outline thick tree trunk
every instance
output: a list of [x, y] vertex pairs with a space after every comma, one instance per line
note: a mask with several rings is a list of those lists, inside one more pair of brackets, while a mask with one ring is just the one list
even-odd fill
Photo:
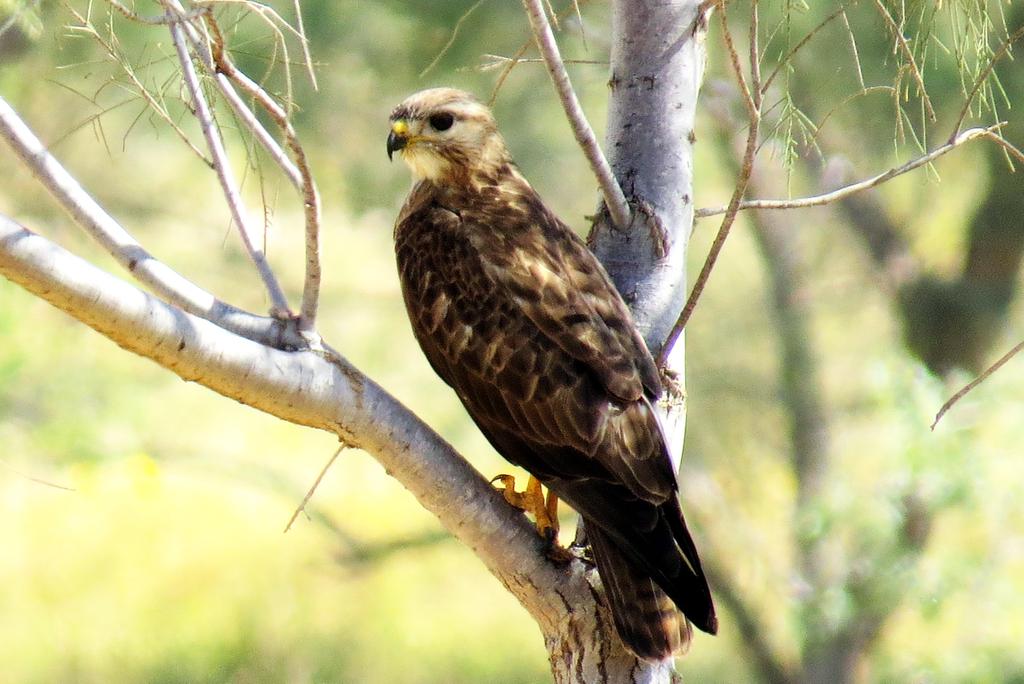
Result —
[[[638, 326], [653, 354], [657, 356], [686, 299], [686, 249], [693, 218], [692, 187], [692, 140], [697, 98], [705, 62], [702, 30], [694, 32], [698, 1], [614, 0], [613, 4], [609, 118], [605, 147], [615, 173], [632, 208], [634, 218], [627, 230], [617, 230], [602, 207], [588, 240], [607, 270], [632, 310]], [[641, 662], [624, 650], [615, 636], [603, 605], [581, 602], [588, 609], [571, 611], [573, 622], [546, 638], [555, 682], [624, 682], [665, 683], [679, 680], [671, 662]], [[681, 454], [686, 413], [682, 392], [684, 347], [681, 338], [667, 360], [677, 382], [665, 404], [669, 436], [676, 467]]]
[[698, 1], [617, 0], [613, 5], [610, 98], [606, 146], [612, 168], [633, 208], [634, 218], [629, 230], [617, 230], [602, 212], [590, 236], [591, 245], [634, 312], [634, 316], [653, 354], [658, 355], [669, 331], [681, 311], [686, 293], [685, 252], [693, 218], [692, 188], [694, 124], [697, 99], [705, 63], [703, 31], [694, 32]]
[[[616, 0], [613, 4], [610, 98], [606, 147], [614, 171], [634, 212], [629, 230], [618, 230], [601, 210], [588, 241], [631, 308], [637, 324], [653, 355], [658, 356], [685, 302], [687, 244], [693, 221], [692, 191], [694, 126], [697, 100], [705, 66], [704, 29], [696, 25], [699, 1]], [[667, 365], [676, 382], [666, 394], [667, 427], [677, 470], [682, 449], [685, 422], [684, 385], [684, 344], [682, 335], [668, 357]]]

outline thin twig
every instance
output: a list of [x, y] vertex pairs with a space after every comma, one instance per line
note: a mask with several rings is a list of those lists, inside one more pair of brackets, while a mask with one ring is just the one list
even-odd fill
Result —
[[528, 41], [521, 45], [518, 49], [508, 61], [496, 80], [490, 96], [487, 102], [488, 106], [493, 106], [501, 88], [512, 71], [522, 60], [522, 56], [526, 53], [533, 41]]
[[[513, 54], [501, 72], [496, 80], [490, 96], [486, 105], [493, 107], [501, 88], [513, 69], [522, 61], [527, 61], [520, 59], [535, 42], [532, 36], [526, 40]], [[585, 4], [586, 0], [577, 0], [573, 3], [574, 7], [569, 7], [564, 10], [557, 16], [562, 17], [574, 9], [578, 12], [581, 5]]]
[[988, 79], [997, 63], [1008, 54], [1012, 45], [1024, 35], [1024, 26], [1021, 26], [1003, 42], [1000, 48], [991, 58], [989, 63], [976, 79], [970, 92], [959, 114], [951, 139], [958, 134], [962, 125], [969, 113], [971, 105], [984, 83]]
[[348, 446], [343, 441], [334, 453], [324, 466], [298, 506], [292, 515], [283, 531], [285, 534], [289, 531], [300, 514], [305, 511], [306, 506], [330, 468], [341, 453]]
[[[245, 128], [251, 132], [292, 184], [303, 196], [305, 220], [306, 274], [298, 324], [300, 331], [308, 332], [314, 330], [318, 306], [321, 272], [319, 254], [320, 198], [301, 145], [289, 119], [288, 112], [282, 107], [257, 84], [239, 71], [227, 56], [219, 27], [207, 6], [200, 12], [187, 13], [178, 0], [169, 0], [168, 3], [200, 61]], [[293, 162], [240, 96], [232, 81], [238, 84], [247, 94], [264, 108], [283, 131], [297, 163]], [[193, 13], [196, 18], [204, 19], [211, 35], [202, 36], [191, 22], [180, 21], [182, 17], [192, 17]], [[299, 27], [297, 34], [304, 47], [307, 67], [312, 69], [303, 28]], [[284, 40], [283, 33], [273, 25], [273, 19], [284, 21], [274, 12], [270, 17], [261, 15], [274, 29], [280, 40]], [[315, 79], [311, 76], [312, 84], [316, 87]]]
[[704, 263], [683, 309], [668, 335], [658, 358], [658, 365], [664, 365], [693, 312], [728, 236], [737, 214], [750, 177], [757, 148], [762, 102], [759, 61], [758, 36], [758, 11], [757, 0], [753, 0], [750, 34], [750, 52], [751, 88], [747, 87], [739, 57], [733, 44], [724, 9], [720, 7], [719, 15], [723, 32], [723, 40], [728, 51], [735, 76], [747, 104], [749, 120], [747, 139], [739, 173], [730, 203]]
[[227, 55], [219, 28], [211, 18], [207, 17], [208, 27], [213, 35], [211, 56], [218, 81], [230, 79], [222, 88], [222, 92], [233, 91], [231, 82], [236, 84], [268, 113], [282, 131], [286, 142], [295, 160], [295, 168], [299, 178], [298, 188], [302, 192], [305, 222], [305, 274], [299, 324], [301, 330], [308, 332], [314, 330], [317, 315], [320, 285], [322, 275], [319, 253], [319, 233], [321, 222], [321, 205], [319, 192], [308, 164], [304, 149], [286, 111], [264, 90], [236, 67]]
[[940, 420], [952, 406], [985, 380], [1024, 348], [1024, 341], [1021, 341], [977, 377], [965, 386], [944, 403], [936, 415], [931, 427], [933, 431]]
[[[214, 77], [214, 82], [245, 125], [249, 128], [303, 196], [305, 224], [305, 274], [298, 326], [301, 332], [310, 333], [315, 329], [322, 275], [319, 254], [319, 238], [321, 207], [319, 193], [306, 159], [305, 152], [291, 123], [289, 112], [283, 107], [260, 86], [237, 68], [228, 56], [220, 27], [208, 12], [203, 16], [208, 33], [205, 42], [191, 24], [184, 25], [190, 40], [204, 66]], [[285, 140], [295, 160], [294, 165], [267, 130], [262, 126], [234, 88], [235, 83], [268, 113], [285, 135]], [[306, 335], [307, 342], [321, 343]], [[177, 0], [169, 0], [174, 5], [181, 7]], [[278, 29], [280, 40], [285, 39]], [[284, 21], [274, 12], [279, 21]], [[305, 40], [300, 31], [300, 40]]]
[[[543, 64], [544, 60], [540, 58], [507, 57], [507, 56], [486, 53], [480, 56], [490, 61], [480, 63], [476, 68], [476, 71], [485, 72], [507, 67], [509, 63], [524, 64]], [[610, 64], [609, 60], [575, 59], [565, 59], [563, 63], [570, 64], [580, 64], [606, 66]]]
[[[110, 59], [118, 64], [131, 81], [139, 94], [146, 102], [192, 151], [203, 163], [212, 168], [212, 163], [190, 139], [184, 131], [170, 115], [168, 111], [146, 87], [138, 77], [133, 67], [116, 48], [114, 42], [103, 39], [89, 20], [77, 11], [75, 7], [68, 3], [67, 8], [81, 24], [81, 26], [71, 26], [70, 30], [87, 34], [99, 43]], [[145, 23], [159, 23], [148, 18], [133, 14], [132, 19]], [[120, 12], [131, 12], [119, 3], [112, 3]]]
[[[210, 46], [203, 38], [191, 23], [182, 23], [186, 35], [200, 61], [207, 72], [214, 75], [214, 82], [241, 122], [255, 137], [272, 159], [282, 170], [294, 187], [301, 191], [303, 186], [302, 175], [275, 139], [259, 121], [253, 112], [240, 96], [229, 79], [222, 74], [214, 60]], [[204, 14], [198, 16], [205, 18], [209, 13], [208, 7]], [[180, 3], [172, 2], [172, 6], [180, 7]], [[211, 19], [209, 24], [217, 26]], [[219, 28], [214, 33], [219, 36]], [[257, 85], [256, 90], [262, 90]], [[215, 38], [212, 42], [218, 42]], [[219, 42], [223, 44], [222, 38]]]
[[217, 72], [214, 78], [214, 82], [244, 127], [250, 131], [268, 154], [273, 162], [280, 168], [290, 183], [299, 191], [303, 190], [303, 174], [287, 155], [285, 151], [258, 119], [255, 114], [245, 102], [234, 87], [230, 78], [223, 73]]
[[994, 133], [988, 136], [992, 141], [1004, 148], [1007, 153], [1021, 163], [1024, 164], [1024, 152], [1018, 148], [1001, 136]]
[[0, 96], [0, 136], [62, 208], [126, 270], [163, 300], [189, 313], [206, 319], [235, 334], [276, 347], [286, 344], [293, 346], [302, 340], [282, 339], [287, 330], [277, 320], [254, 315], [225, 303], [155, 258], [104, 209], [96, 201], [60, 163], [4, 99]]
[[624, 230], [629, 226], [631, 212], [626, 198], [613, 173], [611, 168], [598, 143], [594, 132], [586, 118], [567, 73], [541, 0], [523, 0], [540, 53], [544, 58], [552, 81], [558, 94], [576, 139], [585, 154], [596, 177], [612, 220], [619, 229]]
[[[278, 61], [276, 57], [276, 52], [279, 48], [283, 56], [280, 62], [287, 66], [282, 70], [285, 82], [285, 94], [283, 98], [290, 117], [294, 103], [293, 90], [293, 82], [291, 70], [288, 66], [292, 64], [285, 35], [285, 31], [296, 37], [302, 45], [305, 58], [310, 58], [306, 38], [302, 30], [294, 27], [285, 20], [274, 8], [265, 3], [252, 0], [205, 0], [204, 4], [211, 8], [217, 4], [240, 5], [263, 21], [277, 38], [274, 44], [274, 57], [269, 60], [268, 73]], [[307, 59], [305, 65], [313, 86], [317, 87], [311, 60]], [[180, 0], [162, 0], [180, 8]], [[190, 35], [190, 39], [194, 40], [194, 36]]]
[[858, 1], [856, 0], [847, 0], [836, 10], [805, 35], [796, 45], [792, 47], [782, 59], [781, 58], [775, 68], [764, 82], [760, 89], [762, 94], [766, 93], [782, 69], [790, 62], [797, 52], [801, 49], [820, 31], [828, 24], [841, 15], [845, 15], [845, 11], [849, 5]]
[[293, 0], [293, 7], [296, 17], [298, 38], [303, 51], [303, 58], [311, 84], [314, 90], [318, 91], [319, 89], [309, 45], [309, 41], [306, 35], [304, 22], [300, 4], [300, 0]]
[[255, 234], [246, 216], [238, 186], [227, 155], [219, 129], [210, 109], [188, 50], [180, 23], [173, 22], [169, 28], [183, 74], [183, 78], [191, 96], [196, 116], [207, 142], [207, 147], [214, 164], [215, 171], [233, 219], [238, 228], [244, 246], [268, 292], [275, 315], [287, 316], [289, 311], [287, 300], [268, 263], [264, 252], [256, 243]]
[[[1012, 151], [1023, 162], [1024, 155], [994, 132], [1004, 124], [1000, 123], [984, 128], [973, 128], [962, 132], [952, 140], [924, 155], [904, 164], [867, 179], [844, 186], [828, 193], [797, 199], [765, 199], [745, 200], [739, 203], [737, 210], [760, 209], [794, 209], [820, 206], [840, 200], [851, 195], [877, 186], [891, 179], [930, 163], [950, 151], [976, 138], [983, 137], [988, 138]], [[695, 218], [703, 218], [727, 213], [733, 207], [731, 203], [725, 206], [698, 209], [695, 213]]]
[[934, 122], [937, 118], [926, 90], [923, 77], [919, 69], [913, 54], [900, 27], [895, 21], [881, 0], [874, 0], [878, 10], [889, 25], [894, 38], [907, 61], [907, 65], [917, 85], [929, 119]]
[[817, 140], [823, 127], [830, 119], [835, 114], [855, 99], [879, 92], [883, 92], [892, 95], [896, 93], [895, 89], [891, 86], [887, 85], [883, 86], [876, 86], [866, 87], [852, 94], [847, 96], [833, 106], [825, 114], [817, 123], [813, 123], [812, 127], [815, 132], [808, 143], [817, 147]]
[[118, 0], [106, 0], [110, 5], [127, 19], [139, 23], [150, 25], [166, 25], [176, 21], [191, 19], [206, 11], [206, 8], [193, 9], [186, 12], [183, 10], [179, 16], [173, 16], [165, 13], [161, 15], [154, 16], [142, 15], [127, 6]]
[[476, 10], [487, 0], [478, 0], [474, 4], [467, 9], [459, 18], [455, 24], [448, 40], [433, 59], [418, 75], [421, 79], [433, 70], [454, 44], [461, 28], [464, 23], [471, 15]]
[[[72, 492], [77, 490], [73, 487], [58, 484], [35, 476], [30, 475], [15, 468], [4, 461], [0, 460], [0, 465], [7, 469], [16, 475], [20, 477], [35, 483], [56, 489]], [[0, 27], [0, 33], [2, 33], [2, 27]]]
[[844, 8], [842, 15], [843, 22], [849, 38], [851, 51], [857, 71], [858, 83], [862, 91], [866, 90], [866, 86], [863, 73], [859, 52], [857, 45], [855, 36]]

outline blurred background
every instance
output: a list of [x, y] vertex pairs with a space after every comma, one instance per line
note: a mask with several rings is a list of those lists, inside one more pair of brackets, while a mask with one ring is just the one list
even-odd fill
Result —
[[[876, 190], [825, 208], [741, 215], [687, 331], [689, 419], [681, 479], [685, 510], [710, 573], [721, 614], [721, 636], [699, 636], [679, 667], [686, 682], [1024, 682], [1023, 358], [1009, 362], [929, 430], [935, 412], [953, 392], [1024, 337], [1024, 306], [1016, 295], [1024, 236], [1024, 184], [999, 146], [979, 140]], [[211, 393], [121, 349], [4, 280], [0, 285], [0, 682], [542, 682], [550, 679], [540, 633], [513, 598], [367, 455], [343, 451], [290, 532], [281, 531], [337, 445], [331, 435], [293, 426]], [[321, 330], [328, 341], [425, 419], [488, 476], [507, 470], [422, 358], [407, 327], [393, 264], [390, 228], [409, 184], [408, 171], [384, 156], [387, 112], [413, 90], [442, 84], [468, 88], [487, 100], [500, 80], [495, 115], [524, 173], [565, 220], [584, 233], [598, 195], [541, 64], [526, 61], [504, 75], [505, 57], [535, 57], [520, 3], [317, 0], [301, 3], [319, 89], [304, 74], [297, 42], [283, 55], [266, 23], [229, 5], [219, 10], [236, 61], [275, 93], [287, 92], [282, 61], [291, 60], [295, 119], [322, 191], [325, 216]], [[213, 175], [150, 110], [111, 53], [122, 57], [194, 140], [201, 139], [186, 110], [166, 29], [130, 23], [101, 3], [0, 2], [0, 90], [89, 191], [159, 258], [234, 304], [262, 313], [269, 305], [228, 221]], [[808, 196], [898, 165], [947, 140], [977, 79], [1008, 36], [1024, 24], [1024, 3], [974, 2], [841, 4], [762, 3], [764, 74], [776, 68], [750, 197]], [[721, 206], [731, 192], [746, 121], [715, 20], [695, 146], [696, 206]], [[270, 259], [295, 302], [301, 286], [302, 210], [287, 184], [237, 136], [231, 145], [254, 212], [265, 212]], [[562, 48], [584, 107], [599, 132], [603, 129], [609, 45], [606, 3], [555, 4]], [[0, 211], [118, 274], [3, 147], [0, 151]], [[1006, 120], [1006, 139], [1024, 145], [1024, 62], [1002, 58], [966, 114], [966, 126]], [[713, 218], [695, 224], [689, 266], [696, 273], [719, 222]], [[736, 2], [728, 17], [743, 56], [750, 5]], [[270, 4], [294, 22], [292, 3]]]

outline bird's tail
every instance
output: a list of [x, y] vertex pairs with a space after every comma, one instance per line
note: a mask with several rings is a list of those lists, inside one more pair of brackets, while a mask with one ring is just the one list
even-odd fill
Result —
[[688, 648], [692, 635], [691, 625], [669, 596], [651, 579], [650, 574], [621, 552], [597, 525], [589, 524], [585, 529], [610, 607], [618, 635], [625, 645], [639, 657], [652, 660], [660, 660], [682, 653]]

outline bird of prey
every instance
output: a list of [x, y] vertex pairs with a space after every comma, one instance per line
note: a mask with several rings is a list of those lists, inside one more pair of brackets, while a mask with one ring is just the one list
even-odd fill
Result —
[[[717, 622], [709, 588], [677, 499], [677, 483], [654, 402], [662, 392], [658, 370], [623, 301], [603, 268], [579, 237], [552, 213], [514, 164], [489, 109], [465, 91], [436, 87], [412, 95], [391, 112], [387, 154], [400, 153], [414, 175], [414, 185], [397, 219], [393, 235], [403, 295], [414, 334], [435, 372], [454, 390], [481, 431], [504, 458], [525, 470], [581, 515], [620, 638], [638, 657], [657, 660], [670, 657], [688, 645], [692, 625], [715, 634]], [[532, 509], [539, 521], [546, 513], [542, 498]]]

